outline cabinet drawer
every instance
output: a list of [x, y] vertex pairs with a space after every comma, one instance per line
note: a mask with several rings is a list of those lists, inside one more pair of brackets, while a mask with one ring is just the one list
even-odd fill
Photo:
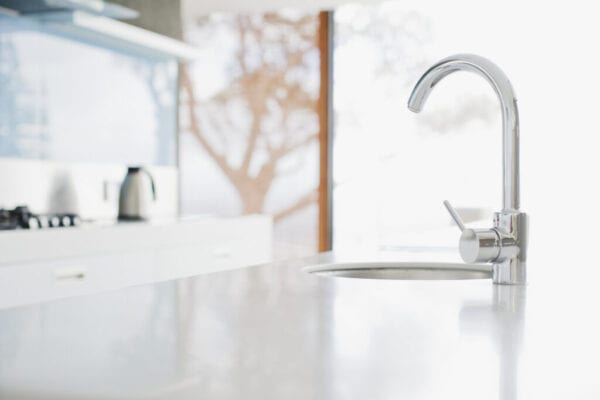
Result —
[[2, 308], [54, 299], [115, 289], [137, 284], [150, 282], [154, 279], [153, 274], [155, 259], [152, 252], [139, 252], [91, 257], [67, 259], [42, 263], [35, 263], [19, 264], [0, 267], [0, 307]]

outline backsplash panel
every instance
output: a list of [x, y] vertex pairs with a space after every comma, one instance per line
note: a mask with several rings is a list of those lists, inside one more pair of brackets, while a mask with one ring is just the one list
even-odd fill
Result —
[[143, 164], [173, 166], [177, 164], [177, 63], [173, 60], [144, 58], [119, 52], [46, 32], [44, 27], [37, 22], [23, 18], [0, 15], [0, 157], [49, 160], [63, 162], [77, 162]]
[[[36, 213], [75, 213], [87, 220], [112, 220], [117, 218], [119, 189], [128, 169], [122, 164], [68, 163], [49, 161], [0, 158], [0, 208], [10, 209], [24, 204]], [[156, 187], [156, 200], [150, 204], [151, 216], [160, 218], [176, 216], [178, 212], [178, 169], [170, 166], [151, 166], [146, 169], [152, 174]]]

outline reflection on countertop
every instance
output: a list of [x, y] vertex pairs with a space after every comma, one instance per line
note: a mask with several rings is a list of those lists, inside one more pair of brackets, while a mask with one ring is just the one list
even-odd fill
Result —
[[[599, 398], [600, 390], [592, 365], [600, 358], [600, 350], [596, 339], [600, 334], [589, 292], [581, 297], [582, 287], [563, 285], [559, 291], [541, 290], [539, 284], [527, 287], [495, 286], [487, 280], [459, 281], [385, 281], [319, 277], [303, 272], [303, 266], [344, 260], [341, 256], [327, 253], [314, 258], [246, 268], [0, 311], [0, 398], [58, 398], [281, 399], [512, 399]], [[396, 256], [413, 259], [414, 254]]]

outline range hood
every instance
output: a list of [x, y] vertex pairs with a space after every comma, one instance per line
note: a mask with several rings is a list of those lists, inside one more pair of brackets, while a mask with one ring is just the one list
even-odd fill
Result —
[[136, 11], [120, 5], [97, 0], [0, 0], [0, 13], [7, 17], [22, 18], [31, 21], [33, 29], [40, 28], [49, 33], [62, 35], [73, 39], [143, 56], [164, 59], [175, 59], [181, 62], [193, 61], [199, 57], [199, 50], [186, 43], [118, 20], [121, 19], [134, 18], [140, 14]]
[[180, 61], [190, 61], [198, 58], [198, 50], [185, 43], [157, 33], [153, 32], [113, 19], [81, 11], [68, 11], [66, 12], [54, 12], [34, 14], [28, 16], [52, 31], [97, 44], [153, 57], [175, 58]]
[[78, 11], [84, 11], [96, 15], [117, 19], [132, 19], [138, 17], [139, 13], [132, 9], [120, 5], [99, 0], [0, 0], [0, 7], [14, 11], [21, 15], [27, 15], [51, 12]]

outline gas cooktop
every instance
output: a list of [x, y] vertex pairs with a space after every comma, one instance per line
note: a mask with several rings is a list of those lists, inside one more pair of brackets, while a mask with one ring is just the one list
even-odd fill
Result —
[[81, 224], [81, 219], [77, 214], [69, 213], [43, 214], [35, 214], [31, 212], [27, 206], [19, 206], [11, 210], [7, 209], [0, 209], [0, 230], [31, 229], [56, 228], [63, 227], [73, 227]]

